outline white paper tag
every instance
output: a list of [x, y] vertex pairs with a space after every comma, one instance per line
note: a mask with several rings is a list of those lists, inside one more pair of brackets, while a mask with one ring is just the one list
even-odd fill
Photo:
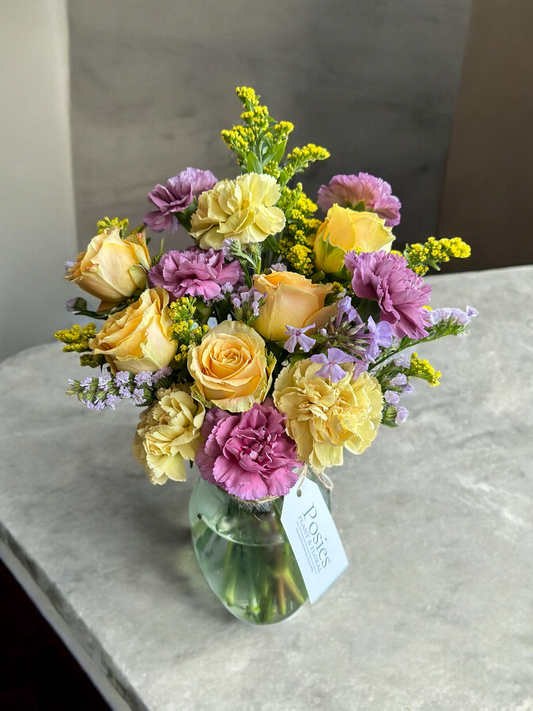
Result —
[[298, 482], [284, 499], [281, 521], [293, 550], [309, 595], [310, 600], [313, 604], [346, 568], [348, 561], [333, 519], [317, 484], [306, 478], [300, 488]]

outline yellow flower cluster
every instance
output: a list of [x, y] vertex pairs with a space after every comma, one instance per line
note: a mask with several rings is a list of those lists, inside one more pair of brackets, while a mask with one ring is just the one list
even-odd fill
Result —
[[107, 229], [111, 229], [115, 227], [118, 227], [121, 234], [122, 235], [126, 233], [128, 229], [129, 225], [129, 220], [125, 218], [121, 220], [117, 217], [111, 219], [107, 216], [102, 220], [97, 221], [98, 230], [97, 234], [101, 234]]
[[309, 166], [310, 163], [329, 158], [331, 154], [324, 148], [311, 143], [301, 148], [294, 148], [291, 153], [287, 156], [285, 167], [283, 171], [284, 175], [284, 185], [297, 173], [302, 171]]
[[409, 369], [404, 373], [409, 377], [416, 377], [427, 381], [431, 387], [435, 387], [439, 385], [439, 379], [443, 374], [439, 371], [435, 370], [427, 360], [418, 358], [417, 353], [412, 353]]
[[430, 267], [437, 268], [438, 263], [443, 262], [447, 262], [452, 258], [468, 258], [471, 254], [471, 247], [459, 237], [438, 239], [431, 237], [423, 244], [417, 243], [406, 247], [404, 254], [408, 261], [409, 267], [417, 274], [421, 276], [425, 275]]
[[95, 337], [96, 333], [96, 327], [94, 323], [90, 323], [85, 326], [73, 325], [70, 329], [64, 330], [60, 330], [54, 333], [54, 337], [65, 344], [63, 352], [76, 352], [81, 353], [91, 350], [89, 346], [89, 340]]
[[311, 255], [316, 231], [321, 222], [308, 216], [317, 212], [317, 205], [310, 200], [303, 191], [302, 184], [298, 183], [294, 190], [284, 187], [281, 192], [281, 197], [278, 205], [285, 213], [287, 225], [279, 241], [279, 252], [294, 271], [305, 276], [310, 276], [314, 271], [314, 261]]
[[180, 297], [169, 306], [169, 313], [173, 323], [168, 330], [168, 337], [173, 340], [177, 341], [180, 347], [174, 359], [181, 364], [187, 357], [189, 347], [196, 345], [200, 342], [205, 333], [210, 329], [206, 325], [202, 326], [195, 321], [194, 316], [196, 310], [195, 303], [195, 299], [190, 297]]

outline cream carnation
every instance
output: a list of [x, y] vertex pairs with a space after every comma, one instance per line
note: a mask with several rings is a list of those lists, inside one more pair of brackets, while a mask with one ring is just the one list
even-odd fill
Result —
[[354, 381], [352, 377], [353, 365], [345, 363], [342, 367], [346, 372], [346, 376], [335, 383], [315, 375], [322, 365], [303, 359], [292, 368], [288, 366], [282, 370], [275, 384], [273, 396], [276, 408], [287, 417], [287, 432], [296, 441], [299, 459], [307, 462], [316, 472], [321, 472], [327, 467], [343, 464], [343, 447], [356, 454], [362, 453], [375, 438], [381, 419], [383, 398], [380, 386], [377, 379], [365, 372]]
[[201, 194], [199, 198], [197, 211], [192, 216], [190, 233], [198, 242], [202, 249], [220, 249], [225, 239], [236, 239], [243, 245], [263, 241], [269, 236], [282, 230], [285, 225], [285, 217], [283, 211], [275, 206], [280, 197], [279, 185], [272, 176], [249, 173], [232, 180], [225, 180], [218, 183], [212, 189]]
[[173, 385], [170, 389], [157, 391], [158, 401], [141, 415], [141, 419], [134, 438], [133, 451], [138, 462], [144, 466], [153, 484], [163, 484], [169, 479], [182, 482], [186, 479], [185, 460], [194, 461], [199, 444], [203, 441], [200, 430], [204, 420], [205, 412], [204, 405], [194, 400], [190, 394], [190, 385]]

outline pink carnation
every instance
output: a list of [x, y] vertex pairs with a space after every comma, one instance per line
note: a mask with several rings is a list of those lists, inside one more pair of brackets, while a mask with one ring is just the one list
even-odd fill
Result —
[[179, 298], [185, 295], [190, 296], [199, 296], [206, 300], [212, 299], [220, 295], [222, 286], [227, 284], [234, 285], [242, 278], [242, 269], [236, 260], [225, 265], [223, 252], [210, 249], [206, 251], [196, 247], [182, 252], [172, 250], [163, 255], [159, 263], [150, 270], [149, 279], [151, 286], [162, 286], [175, 298]]
[[336, 175], [330, 181], [329, 185], [324, 185], [319, 189], [317, 202], [324, 212], [328, 211], [335, 203], [345, 207], [348, 202], [353, 206], [364, 200], [366, 210], [375, 212], [381, 218], [386, 220], [385, 225], [391, 227], [399, 224], [401, 203], [397, 197], [393, 196], [390, 184], [381, 179], [366, 173], [361, 172], [357, 175]]
[[177, 231], [178, 223], [176, 213], [186, 210], [201, 193], [212, 188], [218, 182], [216, 178], [211, 172], [189, 167], [177, 175], [169, 179], [165, 186], [159, 184], [148, 194], [148, 199], [156, 206], [157, 210], [147, 213], [143, 219], [145, 224], [149, 226], [153, 231], [160, 232], [171, 227], [173, 232]]
[[232, 414], [215, 407], [209, 410], [202, 427], [202, 434], [205, 440], [198, 449], [195, 461], [203, 478], [209, 482], [244, 500], [260, 499], [266, 496], [285, 496], [297, 481], [298, 474], [292, 471], [302, 465], [296, 458], [296, 444], [286, 433], [282, 416], [268, 399], [263, 405], [255, 403], [250, 410], [243, 413]]
[[418, 276], [408, 267], [406, 259], [402, 256], [381, 251], [356, 254], [353, 250], [345, 256], [345, 265], [353, 275], [352, 286], [355, 295], [363, 299], [377, 300], [381, 311], [380, 320], [389, 322], [394, 336], [399, 337], [407, 336], [417, 339], [428, 335], [424, 327], [427, 310], [423, 308], [429, 301], [432, 286], [424, 285], [422, 278]]

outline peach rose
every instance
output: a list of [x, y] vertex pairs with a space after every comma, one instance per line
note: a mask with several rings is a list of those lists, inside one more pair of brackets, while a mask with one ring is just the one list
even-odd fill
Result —
[[337, 273], [344, 265], [344, 259], [347, 252], [358, 249], [363, 252], [382, 251], [389, 252], [394, 238], [391, 232], [391, 228], [385, 226], [385, 220], [370, 212], [359, 212], [334, 204], [329, 210], [326, 218], [318, 229], [314, 244], [315, 264], [318, 269], [326, 273]]
[[145, 241], [144, 233], [131, 235], [123, 240], [118, 227], [106, 229], [92, 239], [86, 251], [79, 254], [73, 266], [69, 269], [65, 279], [74, 282], [84, 291], [101, 300], [99, 311], [110, 308], [132, 296], [137, 289], [144, 289], [146, 285], [147, 272], [150, 268], [150, 256]]
[[111, 366], [113, 373], [122, 370], [137, 374], [141, 371], [155, 372], [170, 364], [176, 354], [176, 345], [167, 336], [172, 321], [168, 312], [169, 295], [161, 286], [153, 289], [146, 290], [136, 302], [122, 311], [107, 318], [98, 334], [88, 344], [95, 354], [104, 355]]
[[254, 276], [254, 287], [267, 296], [266, 302], [260, 309], [258, 319], [253, 323], [254, 328], [267, 340], [280, 341], [285, 342], [288, 338], [285, 332], [288, 325], [298, 328], [315, 323], [317, 328], [322, 327], [337, 310], [336, 305], [324, 307], [325, 298], [332, 288], [330, 284], [313, 284], [307, 277], [288, 271], [282, 271]]
[[188, 351], [188, 369], [195, 382], [191, 394], [202, 401], [232, 412], [242, 412], [250, 409], [255, 402], [262, 403], [270, 386], [275, 359], [265, 352], [265, 342], [254, 329], [239, 321], [223, 321], [204, 336], [200, 344]]

